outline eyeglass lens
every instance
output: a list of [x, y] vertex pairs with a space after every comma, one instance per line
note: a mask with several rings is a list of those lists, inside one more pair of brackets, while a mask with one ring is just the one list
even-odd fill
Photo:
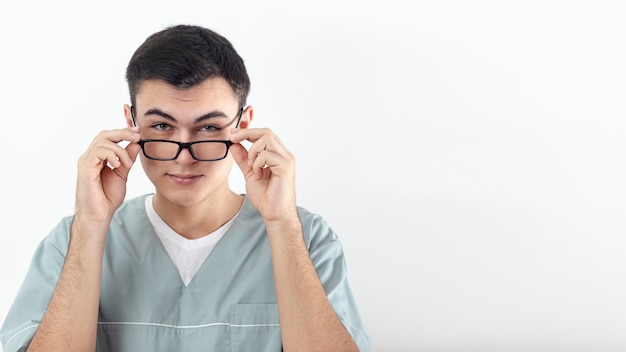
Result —
[[[190, 146], [194, 157], [199, 160], [210, 161], [222, 159], [227, 155], [228, 149], [227, 143], [219, 142], [212, 142], [208, 141], [195, 143]], [[176, 158], [180, 148], [177, 143], [162, 141], [146, 141], [143, 145], [143, 149], [146, 156], [150, 158], [170, 160]]]

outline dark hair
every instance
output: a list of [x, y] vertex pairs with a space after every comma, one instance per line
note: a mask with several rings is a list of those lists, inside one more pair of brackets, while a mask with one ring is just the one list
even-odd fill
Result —
[[133, 55], [126, 70], [126, 76], [132, 105], [135, 105], [135, 98], [141, 84], [146, 81], [152, 79], [162, 80], [173, 86], [183, 89], [193, 87], [210, 78], [221, 77], [227, 81], [237, 96], [241, 107], [245, 106], [247, 96], [250, 89], [250, 81], [243, 60], [238, 54], [230, 42], [224, 37], [209, 29], [192, 25], [176, 25], [164, 29], [149, 36]]

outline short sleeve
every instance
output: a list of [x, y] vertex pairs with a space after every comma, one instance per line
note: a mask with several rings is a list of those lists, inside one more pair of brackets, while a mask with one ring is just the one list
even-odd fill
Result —
[[305, 237], [312, 261], [329, 300], [336, 314], [357, 345], [361, 352], [370, 351], [371, 347], [371, 340], [366, 332], [348, 281], [347, 272], [347, 266], [342, 245], [337, 235], [324, 219], [317, 215], [305, 213], [301, 218]]
[[33, 256], [31, 263], [24, 280], [14, 300], [0, 331], [0, 339], [4, 352], [25, 351], [36, 331], [52, 296], [62, 269], [65, 259], [69, 237], [69, 219], [64, 219], [38, 246]]

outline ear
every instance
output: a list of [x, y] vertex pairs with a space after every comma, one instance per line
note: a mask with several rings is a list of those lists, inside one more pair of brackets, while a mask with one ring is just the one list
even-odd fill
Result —
[[249, 127], [252, 121], [254, 113], [254, 110], [252, 106], [247, 106], [244, 110], [242, 114], [242, 117], [239, 124], [239, 128], [244, 129]]
[[135, 126], [133, 119], [131, 108], [128, 104], [124, 104], [124, 113], [127, 125], [127, 127], [131, 127]]

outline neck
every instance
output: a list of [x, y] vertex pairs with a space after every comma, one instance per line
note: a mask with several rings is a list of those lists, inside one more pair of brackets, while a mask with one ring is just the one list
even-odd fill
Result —
[[225, 194], [218, 196], [214, 196], [197, 204], [191, 205], [181, 205], [172, 203], [157, 193], [152, 200], [155, 211], [162, 218], [164, 222], [180, 235], [188, 239], [195, 239], [203, 237], [213, 232], [222, 226], [235, 216], [240, 209], [244, 201], [244, 197], [229, 190]]

